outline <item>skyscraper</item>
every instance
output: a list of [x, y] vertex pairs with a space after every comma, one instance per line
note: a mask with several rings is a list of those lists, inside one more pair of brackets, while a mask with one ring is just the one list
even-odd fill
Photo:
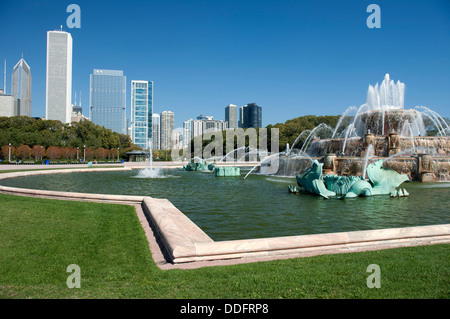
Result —
[[94, 69], [92, 74], [90, 76], [90, 103], [89, 114], [90, 120], [94, 123], [122, 134], [127, 134], [126, 113], [126, 78], [121, 70], [110, 70]]
[[225, 107], [225, 121], [228, 122], [228, 128], [238, 128], [237, 111], [237, 106], [232, 104], [229, 104], [229, 105]]
[[31, 86], [32, 84], [31, 71], [29, 66], [22, 57], [16, 65], [14, 66], [11, 78], [11, 95], [18, 99], [18, 115], [25, 116], [31, 116]]
[[189, 143], [190, 143], [192, 138], [193, 138], [192, 133], [192, 129], [193, 121], [194, 120], [190, 119], [183, 122], [183, 140], [182, 147], [188, 147]]
[[161, 114], [161, 147], [162, 150], [168, 150], [172, 148], [172, 133], [174, 129], [174, 113], [170, 111], [163, 111]]
[[153, 145], [153, 149], [161, 149], [160, 138], [161, 134], [160, 127], [160, 115], [158, 114], [153, 113], [152, 118], [152, 135]]
[[239, 128], [243, 128], [244, 126], [244, 106], [240, 106], [242, 107], [239, 107], [239, 115], [238, 126]]
[[46, 82], [46, 120], [58, 120], [64, 123], [70, 123], [72, 110], [71, 103], [72, 91], [72, 39], [71, 34], [63, 31], [47, 31], [47, 59]]
[[141, 81], [131, 80], [131, 121], [132, 135], [131, 135], [133, 143], [145, 149], [149, 149], [149, 143], [152, 138], [153, 100], [153, 81]]
[[[189, 134], [183, 133], [189, 137], [189, 141], [185, 143], [188, 143], [192, 139], [196, 137], [205, 133], [211, 132], [222, 131], [226, 130], [228, 127], [228, 123], [221, 120], [214, 120], [214, 116], [209, 116], [199, 115], [196, 120], [189, 120], [184, 122], [184, 127], [187, 131], [189, 125]], [[187, 146], [188, 144], [183, 145]]]
[[261, 128], [262, 126], [262, 108], [255, 103], [250, 103], [241, 108], [240, 117], [241, 115], [240, 121], [242, 126], [240, 127], [245, 128]]

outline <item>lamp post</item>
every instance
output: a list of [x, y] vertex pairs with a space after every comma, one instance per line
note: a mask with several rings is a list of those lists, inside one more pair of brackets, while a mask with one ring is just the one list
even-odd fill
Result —
[[11, 143], [9, 143], [9, 164], [11, 161]]
[[86, 161], [85, 152], [85, 147], [87, 146], [83, 145], [84, 150], [83, 159], [84, 163]]
[[79, 159], [79, 147], [77, 147], [77, 162]]
[[120, 161], [120, 148], [116, 148], [118, 149], [118, 161]]

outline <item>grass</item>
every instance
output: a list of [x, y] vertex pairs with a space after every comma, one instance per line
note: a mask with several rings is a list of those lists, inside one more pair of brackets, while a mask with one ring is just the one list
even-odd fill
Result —
[[[436, 245], [332, 255], [186, 270], [161, 270], [154, 264], [145, 236], [133, 207], [122, 205], [41, 199], [0, 194], [0, 298], [224, 298], [434, 298], [449, 298], [449, 245]], [[69, 289], [65, 283], [69, 274], [66, 269], [69, 264], [78, 264], [81, 270], [81, 289]], [[368, 289], [366, 279], [371, 274], [365, 271], [370, 264], [378, 264], [381, 269], [381, 288]]]

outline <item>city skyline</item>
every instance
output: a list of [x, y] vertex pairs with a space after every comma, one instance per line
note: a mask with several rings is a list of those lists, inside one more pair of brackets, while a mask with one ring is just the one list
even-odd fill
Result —
[[[251, 100], [265, 108], [262, 126], [279, 123], [303, 115], [339, 115], [349, 106], [365, 103], [368, 86], [381, 82], [385, 73], [390, 73], [395, 81], [400, 80], [406, 84], [405, 108], [412, 108], [417, 105], [427, 105], [446, 118], [450, 115], [448, 106], [450, 75], [445, 70], [449, 69], [450, 48], [448, 39], [450, 32], [448, 14], [450, 7], [446, 1], [432, 1], [427, 5], [401, 1], [394, 3], [379, 1], [383, 21], [380, 30], [369, 29], [365, 24], [367, 3], [341, 4], [327, 1], [323, 4], [286, 2], [280, 6], [268, 1], [233, 4], [210, 4], [202, 1], [191, 7], [176, 1], [172, 6], [158, 3], [144, 4], [155, 8], [150, 14], [155, 19], [148, 23], [148, 34], [140, 32], [125, 38], [127, 27], [122, 31], [114, 21], [132, 22], [133, 29], [147, 25], [131, 18], [134, 14], [140, 16], [131, 3], [120, 2], [108, 4], [80, 1], [82, 21], [80, 29], [68, 29], [66, 25], [68, 3], [56, 1], [43, 2], [39, 1], [3, 1], [0, 7], [1, 25], [12, 31], [5, 38], [7, 44], [0, 53], [0, 60], [8, 62], [8, 79], [16, 56], [23, 52], [33, 70], [33, 103], [32, 116], [45, 117], [45, 48], [42, 44], [46, 32], [60, 27], [72, 34], [74, 43], [73, 62], [73, 91], [89, 96], [89, 74], [94, 67], [123, 70], [129, 78], [149, 78], [155, 82], [156, 97], [153, 108], [156, 113], [169, 109], [176, 113], [175, 127], [182, 127], [183, 121], [202, 113], [210, 114], [216, 118], [223, 119], [223, 108], [231, 103], [241, 107]], [[19, 6], [26, 24], [20, 25], [10, 17]], [[131, 49], [138, 46], [141, 37], [151, 40], [139, 52]], [[165, 22], [171, 14], [180, 19], [176, 24]], [[131, 106], [127, 95], [127, 118], [130, 119]], [[252, 47], [252, 50], [234, 50], [240, 47]], [[101, 11], [103, 18], [95, 19]], [[8, 94], [11, 83], [6, 83]], [[189, 14], [183, 16], [185, 8]]]

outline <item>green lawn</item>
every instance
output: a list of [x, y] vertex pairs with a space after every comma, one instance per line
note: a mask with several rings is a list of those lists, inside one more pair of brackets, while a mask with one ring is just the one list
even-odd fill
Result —
[[[212, 267], [190, 270], [160, 270], [153, 262], [144, 233], [133, 208], [125, 205], [106, 204], [40, 199], [0, 194], [0, 298], [449, 298], [449, 245], [436, 245], [347, 254], [330, 255], [229, 266]], [[378, 264], [381, 269], [381, 288], [369, 289], [365, 283], [369, 274], [366, 270], [369, 264]], [[69, 289], [65, 283], [69, 274], [66, 269], [69, 264], [77, 264], [81, 270], [81, 288]]]

